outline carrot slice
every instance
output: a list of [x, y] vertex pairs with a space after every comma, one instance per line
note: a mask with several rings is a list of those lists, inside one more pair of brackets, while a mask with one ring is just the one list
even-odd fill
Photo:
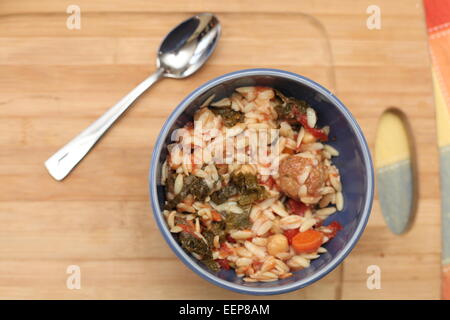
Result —
[[297, 253], [309, 253], [314, 252], [321, 246], [323, 239], [323, 233], [313, 230], [308, 230], [304, 232], [300, 232], [293, 237], [292, 242], [293, 247]]

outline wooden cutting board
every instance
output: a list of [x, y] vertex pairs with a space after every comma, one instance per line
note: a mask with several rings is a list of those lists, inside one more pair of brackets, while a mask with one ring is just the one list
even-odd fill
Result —
[[[413, 227], [406, 235], [396, 236], [390, 233], [382, 217], [377, 196], [368, 226], [357, 246], [341, 266], [326, 277], [308, 288], [269, 299], [341, 299], [440, 298], [440, 227], [438, 161], [430, 69], [421, 1], [398, 1], [378, 0], [382, 23], [380, 31], [366, 28], [367, 8], [373, 1], [274, 1], [264, 0], [200, 1], [157, 1], [137, 0], [132, 2], [76, 0], [81, 10], [81, 30], [66, 29], [68, 2], [53, 0], [2, 0], [0, 7], [0, 298], [79, 299], [89, 298], [172, 299], [244, 299], [252, 297], [230, 292], [210, 284], [187, 269], [175, 256], [163, 240], [153, 220], [148, 198], [147, 177], [152, 146], [166, 117], [188, 93], [209, 79], [234, 70], [256, 67], [273, 67], [300, 73], [317, 81], [335, 92], [358, 120], [373, 151], [378, 119], [385, 109], [393, 105], [404, 111], [411, 123], [418, 152], [419, 186], [419, 207]], [[48, 175], [43, 165], [47, 158], [154, 70], [155, 53], [161, 39], [174, 25], [193, 14], [206, 11], [215, 12], [223, 24], [223, 34], [216, 52], [206, 66], [188, 80], [163, 80], [137, 102], [66, 180], [57, 183]], [[71, 290], [66, 287], [67, 267], [75, 264], [81, 269], [81, 290]], [[381, 290], [369, 290], [366, 285], [367, 269], [371, 264], [381, 268]]]

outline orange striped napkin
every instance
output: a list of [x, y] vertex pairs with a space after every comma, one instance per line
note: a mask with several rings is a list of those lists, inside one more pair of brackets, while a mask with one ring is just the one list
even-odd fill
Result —
[[430, 51], [432, 59], [433, 67], [441, 84], [445, 99], [448, 107], [450, 108], [450, 101], [449, 97], [450, 87], [450, 0], [424, 0], [426, 19], [428, 28]]
[[441, 200], [442, 246], [442, 298], [450, 301], [450, 95], [450, 0], [424, 0], [425, 11], [429, 38], [429, 47], [432, 60], [432, 65], [434, 80], [436, 113], [437, 119], [438, 143], [440, 151]]

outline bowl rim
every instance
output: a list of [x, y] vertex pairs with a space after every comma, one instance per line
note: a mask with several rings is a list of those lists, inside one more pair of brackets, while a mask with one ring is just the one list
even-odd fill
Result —
[[[220, 287], [244, 294], [261, 295], [269, 295], [287, 293], [307, 286], [319, 280], [336, 268], [352, 250], [361, 236], [367, 224], [372, 207], [374, 191], [374, 178], [373, 165], [368, 145], [360, 127], [350, 112], [334, 94], [316, 82], [304, 76], [284, 70], [265, 68], [255, 68], [235, 71], [220, 76], [208, 81], [194, 90], [178, 104], [166, 120], [156, 140], [152, 154], [149, 175], [149, 188], [151, 201], [151, 206], [158, 228], [171, 249], [184, 264], [202, 278]], [[354, 232], [341, 251], [321, 269], [317, 272], [293, 283], [272, 287], [249, 287], [224, 280], [201, 268], [179, 245], [167, 227], [158, 203], [157, 186], [156, 180], [157, 174], [156, 169], [163, 145], [170, 128], [183, 111], [200, 95], [223, 82], [249, 76], [275, 76], [285, 78], [305, 85], [327, 97], [334, 106], [339, 110], [349, 123], [355, 135], [362, 150], [363, 160], [366, 167], [367, 185], [361, 218]]]

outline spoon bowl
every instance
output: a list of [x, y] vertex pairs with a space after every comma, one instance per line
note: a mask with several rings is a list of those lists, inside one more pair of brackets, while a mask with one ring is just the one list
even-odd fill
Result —
[[213, 14], [207, 13], [202, 13], [186, 20], [173, 29], [163, 40], [158, 51], [157, 66], [165, 71], [163, 76], [173, 78], [184, 78], [189, 76], [198, 70], [210, 56], [214, 50], [221, 32], [221, 27], [219, 21]]

